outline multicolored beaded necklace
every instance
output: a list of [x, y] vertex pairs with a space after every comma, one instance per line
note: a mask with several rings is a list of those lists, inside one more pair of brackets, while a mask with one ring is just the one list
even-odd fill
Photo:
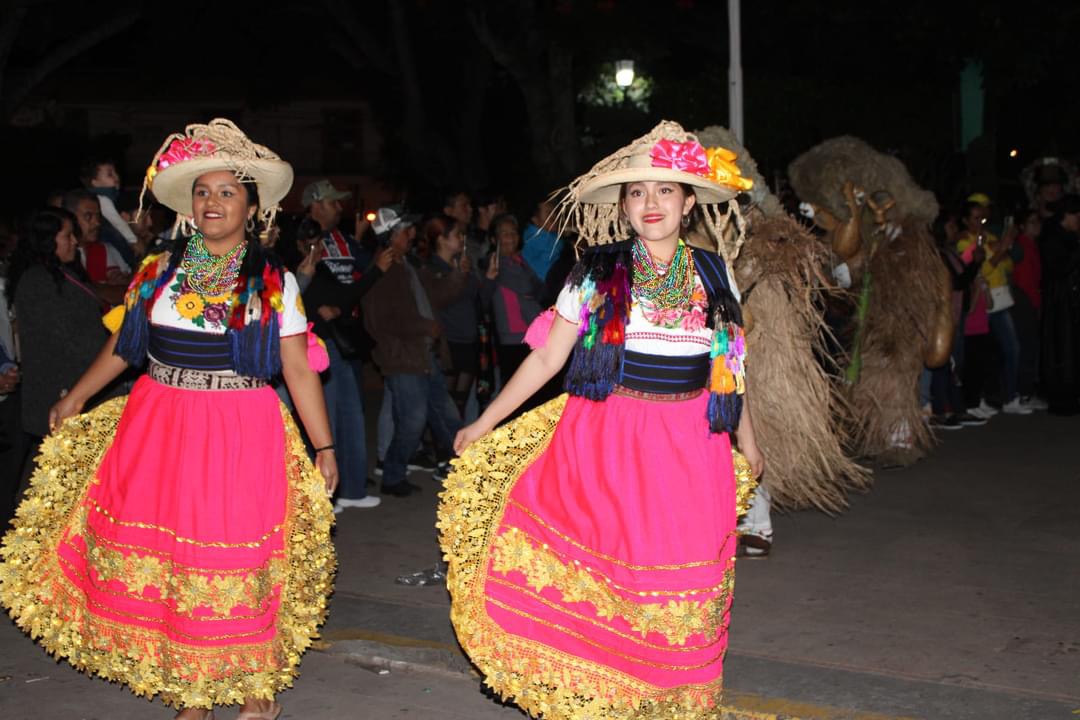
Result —
[[633, 279], [632, 292], [636, 297], [647, 300], [659, 309], [669, 309], [688, 305], [694, 289], [694, 265], [692, 255], [687, 249], [685, 243], [680, 239], [675, 253], [670, 263], [666, 265], [653, 259], [643, 241], [638, 237], [632, 246], [633, 268]]
[[205, 244], [203, 235], [197, 232], [189, 241], [179, 268], [185, 273], [187, 284], [199, 294], [212, 297], [220, 296], [230, 292], [234, 289], [247, 248], [247, 242], [241, 242], [223, 256], [216, 256], [210, 253]]

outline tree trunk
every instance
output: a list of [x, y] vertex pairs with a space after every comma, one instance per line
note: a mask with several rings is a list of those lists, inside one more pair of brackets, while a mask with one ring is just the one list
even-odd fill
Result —
[[4, 17], [3, 22], [0, 26], [0, 99], [4, 98], [3, 90], [7, 61], [22, 23], [27, 13], [27, 7], [21, 3], [14, 4], [10, 3], [4, 3]]
[[482, 3], [472, 2], [469, 8], [470, 24], [479, 39], [499, 65], [504, 67], [519, 86], [525, 101], [530, 131], [532, 155], [539, 183], [544, 187], [553, 189], [566, 183], [575, 170], [578, 141], [574, 116], [574, 89], [571, 52], [550, 40], [537, 16], [532, 0], [520, 0], [509, 15], [502, 14], [503, 25], [494, 31], [490, 23], [490, 15]]

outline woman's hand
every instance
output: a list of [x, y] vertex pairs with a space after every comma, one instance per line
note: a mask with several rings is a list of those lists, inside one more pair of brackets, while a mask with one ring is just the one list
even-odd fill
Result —
[[463, 453], [468, 446], [485, 435], [490, 432], [492, 428], [482, 425], [479, 420], [461, 429], [456, 436], [454, 442], [454, 452], [459, 455]]
[[49, 425], [50, 433], [54, 431], [68, 418], [82, 412], [84, 402], [76, 399], [66, 391], [62, 391], [61, 399], [57, 403], [53, 405], [49, 412]]
[[764, 457], [756, 443], [752, 441], [748, 443], [740, 443], [738, 448], [749, 464], [751, 469], [752, 477], [756, 479], [760, 478], [764, 469]]
[[324, 478], [326, 491], [328, 496], [332, 496], [336, 489], [339, 481], [336, 461], [336, 457], [333, 450], [325, 450], [316, 454], [316, 466]]
[[495, 280], [499, 273], [499, 254], [491, 254], [486, 274], [487, 279], [491, 280]]

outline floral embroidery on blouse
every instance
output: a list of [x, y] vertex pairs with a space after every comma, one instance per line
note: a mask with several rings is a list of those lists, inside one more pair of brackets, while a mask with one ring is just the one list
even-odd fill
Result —
[[706, 327], [708, 302], [707, 295], [700, 281], [697, 281], [688, 306], [672, 308], [659, 308], [646, 299], [634, 297], [634, 302], [639, 304], [643, 314], [647, 321], [654, 325], [667, 329], [679, 329], [689, 332], [694, 332]]
[[180, 316], [190, 321], [199, 328], [224, 331], [227, 327], [231, 294], [226, 294], [214, 297], [201, 295], [188, 284], [186, 274], [179, 269], [169, 287], [171, 301]]

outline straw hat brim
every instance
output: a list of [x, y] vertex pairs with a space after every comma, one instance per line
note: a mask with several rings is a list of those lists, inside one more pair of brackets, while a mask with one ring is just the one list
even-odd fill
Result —
[[193, 185], [198, 178], [207, 173], [224, 170], [236, 173], [238, 168], [243, 168], [243, 176], [257, 183], [260, 209], [264, 211], [275, 208], [288, 193], [293, 183], [294, 173], [290, 164], [280, 159], [251, 159], [238, 162], [219, 155], [192, 158], [169, 166], [157, 172], [151, 188], [155, 198], [161, 203], [180, 214], [189, 216], [193, 214], [192, 205]]
[[611, 171], [586, 182], [581, 188], [578, 194], [578, 202], [589, 204], [605, 204], [618, 203], [621, 186], [626, 183], [651, 181], [684, 183], [694, 187], [697, 202], [705, 204], [725, 203], [738, 195], [736, 190], [713, 182], [700, 176], [674, 169], [653, 167], [629, 167]]

